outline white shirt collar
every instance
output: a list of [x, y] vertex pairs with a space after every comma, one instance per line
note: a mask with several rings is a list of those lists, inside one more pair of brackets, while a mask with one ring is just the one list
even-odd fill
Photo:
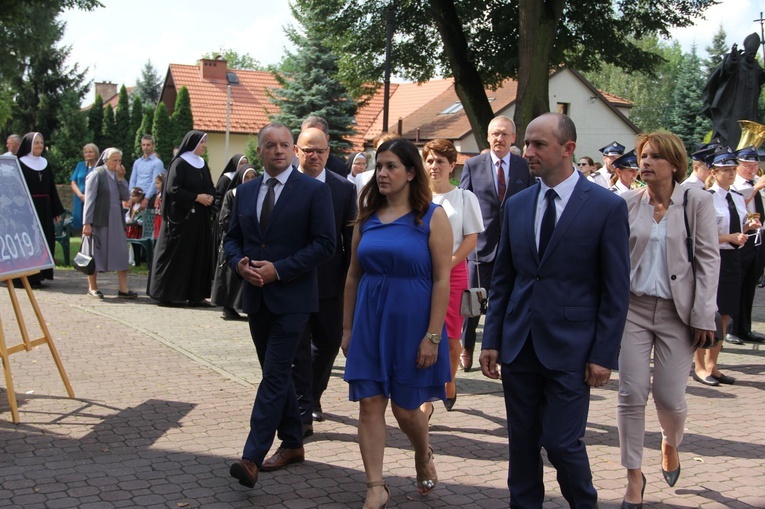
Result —
[[275, 177], [271, 177], [267, 172], [264, 173], [264, 177], [263, 184], [265, 184], [269, 179], [275, 178], [280, 184], [285, 185], [294, 168], [292, 165], [285, 170], [279, 174]]
[[[322, 182], [326, 183], [326, 168], [323, 168], [321, 172], [315, 177], [314, 178], [319, 181]], [[305, 174], [302, 167], [298, 167], [298, 169], [301, 173]]]
[[[571, 175], [566, 179], [553, 188], [560, 199], [567, 202], [573, 192], [574, 189], [579, 178], [579, 171], [573, 171]], [[540, 179], [540, 197], [544, 197], [547, 191], [550, 187], [545, 184], [543, 180]]]

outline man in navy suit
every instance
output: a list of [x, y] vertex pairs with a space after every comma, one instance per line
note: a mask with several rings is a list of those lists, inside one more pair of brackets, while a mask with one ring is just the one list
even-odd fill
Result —
[[[260, 470], [271, 471], [304, 460], [303, 433], [296, 395], [291, 375], [291, 366], [310, 313], [318, 311], [318, 293], [316, 267], [330, 257], [335, 251], [335, 232], [330, 191], [326, 185], [298, 171], [291, 166], [294, 150], [292, 135], [287, 127], [280, 124], [271, 124], [264, 127], [258, 134], [258, 153], [266, 170], [264, 175], [239, 187], [232, 211], [229, 231], [224, 244], [226, 257], [229, 267], [245, 280], [243, 290], [243, 310], [248, 314], [250, 330], [264, 376], [258, 388], [251, 417], [250, 428], [241, 460], [231, 465], [230, 472], [243, 486], [254, 487]], [[273, 456], [264, 461], [277, 431], [282, 443]]]
[[[460, 187], [472, 191], [478, 199], [485, 229], [479, 233], [475, 250], [468, 255], [469, 283], [471, 287], [481, 286], [489, 291], [491, 287], [491, 279], [501, 228], [504, 204], [509, 197], [533, 184], [534, 180], [530, 175], [527, 162], [522, 158], [511, 153], [510, 149], [516, 138], [515, 124], [509, 117], [497, 116], [490, 122], [487, 138], [491, 148], [490, 152], [472, 158], [466, 161], [461, 174]], [[461, 355], [461, 366], [467, 372], [472, 368], [474, 347], [476, 340], [476, 330], [480, 317], [465, 318], [462, 334], [463, 349]]]
[[576, 128], [566, 115], [547, 113], [533, 120], [526, 129], [525, 154], [532, 175], [541, 178], [540, 183], [508, 199], [493, 277], [480, 358], [481, 371], [489, 378], [503, 380], [510, 447], [509, 485], [511, 508], [541, 508], [544, 498], [541, 447], [545, 447], [549, 460], [556, 469], [562, 494], [572, 508], [594, 508], [598, 504], [584, 442], [591, 387], [600, 387], [607, 383], [616, 364], [629, 301], [629, 226], [625, 200], [589, 181], [574, 170], [572, 158], [576, 145]]
[[317, 268], [318, 280], [319, 310], [311, 314], [295, 359], [293, 370], [293, 379], [298, 399], [305, 438], [313, 434], [312, 420], [324, 421], [320, 398], [327, 386], [333, 365], [342, 341], [343, 295], [345, 280], [350, 261], [353, 224], [357, 214], [357, 203], [355, 185], [326, 168], [330, 150], [325, 133], [319, 128], [307, 128], [300, 133], [295, 149], [299, 162], [299, 171], [325, 183], [330, 189], [333, 205], [336, 246], [333, 256]]

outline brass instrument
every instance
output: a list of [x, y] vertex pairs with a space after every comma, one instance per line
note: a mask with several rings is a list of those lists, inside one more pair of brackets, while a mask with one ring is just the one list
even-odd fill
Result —
[[739, 120], [738, 123], [741, 129], [741, 136], [736, 150], [740, 150], [747, 147], [753, 146], [758, 149], [765, 139], [765, 125], [759, 124], [759, 123], [747, 120]]

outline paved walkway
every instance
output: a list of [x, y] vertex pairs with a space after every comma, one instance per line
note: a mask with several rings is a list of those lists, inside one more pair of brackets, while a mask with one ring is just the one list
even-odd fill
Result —
[[[12, 424], [4, 382], [0, 379], [0, 508], [115, 508], [119, 507], [194, 508], [332, 508], [361, 507], [365, 493], [363, 468], [356, 441], [357, 405], [347, 401], [347, 385], [342, 381], [343, 361], [341, 354], [322, 403], [329, 420], [314, 425], [315, 434], [306, 444], [307, 462], [277, 472], [262, 473], [254, 490], [241, 487], [228, 477], [228, 464], [240, 456], [259, 373], [246, 322], [223, 321], [217, 309], [159, 308], [144, 296], [133, 302], [116, 299], [116, 275], [101, 276], [105, 301], [87, 298], [85, 278], [76, 272], [57, 270], [55, 280], [36, 294], [77, 396], [69, 400], [46, 347], [10, 357], [22, 424]], [[765, 349], [749, 346], [727, 346], [720, 359], [725, 372], [738, 378], [737, 385], [711, 389], [691, 381], [688, 390], [689, 416], [686, 439], [681, 449], [682, 475], [675, 488], [668, 488], [660, 475], [659, 433], [654, 409], [649, 405], [644, 469], [647, 477], [646, 508], [765, 508]], [[414, 486], [413, 455], [388, 410], [389, 433], [385, 461], [385, 477], [393, 493], [388, 507], [410, 508], [433, 507], [507, 508], [507, 443], [501, 386], [475, 372], [459, 374], [456, 410], [448, 413], [438, 404], [430, 428], [441, 483], [428, 498], [419, 497]], [[615, 417], [616, 381], [594, 392], [586, 438], [601, 508], [619, 508], [625, 483], [619, 457]], [[0, 287], [0, 313], [9, 346], [20, 338], [6, 290]], [[544, 469], [548, 495], [544, 508], [567, 507], [557, 487], [553, 468]], [[758, 290], [755, 329], [765, 333], [765, 290]], [[24, 306], [32, 335], [38, 334], [31, 308]], [[133, 289], [145, 288], [145, 277], [130, 276]]]

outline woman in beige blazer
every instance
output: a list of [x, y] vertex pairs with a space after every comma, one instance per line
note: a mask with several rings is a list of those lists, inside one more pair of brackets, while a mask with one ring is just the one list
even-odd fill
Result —
[[[630, 222], [631, 290], [629, 311], [622, 340], [619, 362], [619, 388], [617, 412], [622, 464], [627, 470], [627, 488], [621, 508], [636, 509], [641, 507], [646, 481], [641, 469], [645, 426], [645, 412], [650, 384], [650, 365], [652, 350], [654, 362], [653, 397], [662, 431], [662, 472], [668, 484], [673, 487], [680, 473], [678, 446], [682, 441], [686, 410], [685, 391], [694, 349], [714, 342], [714, 316], [719, 267], [718, 241], [712, 197], [709, 193], [695, 189], [687, 190], [680, 186], [687, 167], [687, 156], [681, 140], [671, 133], [640, 134], [635, 142], [643, 180], [648, 186], [621, 195], [627, 202]], [[687, 216], [692, 243], [687, 242], [684, 214]]]

